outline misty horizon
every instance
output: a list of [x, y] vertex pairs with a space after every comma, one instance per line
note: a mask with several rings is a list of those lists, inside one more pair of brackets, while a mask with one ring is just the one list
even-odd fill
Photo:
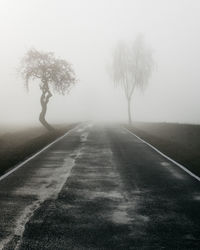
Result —
[[127, 122], [127, 105], [123, 91], [119, 88], [115, 88], [113, 82], [108, 73], [108, 69], [112, 59], [113, 50], [119, 41], [132, 42], [139, 33], [143, 34], [147, 43], [152, 49], [156, 65], [144, 94], [138, 91], [133, 95], [132, 109], [133, 121], [157, 122], [200, 123], [200, 109], [199, 88], [200, 72], [199, 68], [200, 56], [199, 48], [200, 40], [200, 19], [199, 15], [200, 5], [199, 1], [184, 1], [178, 0], [172, 1], [131, 1], [127, 0], [107, 1], [88, 0], [83, 2], [79, 0], [71, 1], [48, 1], [2, 0], [0, 11], [0, 27], [1, 33], [0, 62], [1, 66], [0, 71], [1, 78], [0, 85], [0, 115], [2, 124], [33, 124], [38, 123], [38, 115], [40, 111], [40, 90], [36, 82], [31, 82], [29, 93], [25, 89], [23, 81], [17, 71], [21, 60], [28, 49], [33, 48], [47, 52], [51, 51], [58, 57], [72, 64], [78, 80], [77, 84], [71, 89], [70, 93], [63, 96], [55, 94], [49, 103], [47, 117], [51, 124], [91, 120], [105, 122]]

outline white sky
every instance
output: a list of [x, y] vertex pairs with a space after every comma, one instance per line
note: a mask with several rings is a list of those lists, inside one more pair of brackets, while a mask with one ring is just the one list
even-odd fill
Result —
[[39, 50], [52, 51], [58, 56], [72, 63], [79, 80], [77, 86], [73, 88], [69, 96], [54, 96], [50, 101], [47, 118], [49, 122], [69, 122], [75, 120], [99, 120], [126, 121], [127, 117], [126, 102], [122, 89], [115, 89], [111, 80], [108, 75], [106, 70], [112, 56], [112, 50], [119, 40], [133, 40], [138, 33], [143, 33], [149, 45], [153, 48], [156, 64], [156, 68], [149, 82], [149, 86], [143, 95], [138, 93], [133, 98], [133, 116], [135, 120], [177, 122], [200, 123], [200, 1], [195, 0], [56, 0], [0, 0], [0, 123], [37, 122], [40, 109], [39, 97], [40, 93], [37, 84], [32, 82], [29, 94], [25, 90], [22, 79], [17, 75], [16, 70], [22, 57], [29, 48], [34, 47]]

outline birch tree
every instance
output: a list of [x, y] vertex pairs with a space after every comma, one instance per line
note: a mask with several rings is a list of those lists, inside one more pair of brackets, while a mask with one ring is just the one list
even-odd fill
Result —
[[132, 124], [131, 105], [132, 97], [136, 89], [144, 90], [148, 83], [148, 81], [152, 73], [154, 63], [151, 49], [147, 46], [144, 40], [143, 36], [139, 35], [132, 44], [129, 44], [124, 42], [120, 42], [117, 46], [114, 51], [112, 63], [112, 75], [114, 82], [116, 86], [121, 86], [124, 91], [127, 102], [128, 120], [129, 124]]

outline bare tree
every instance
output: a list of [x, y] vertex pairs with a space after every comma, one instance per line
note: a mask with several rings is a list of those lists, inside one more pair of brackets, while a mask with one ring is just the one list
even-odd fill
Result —
[[132, 123], [131, 110], [131, 102], [133, 94], [136, 88], [143, 90], [146, 86], [148, 82], [150, 75], [151, 75], [154, 63], [153, 62], [152, 51], [146, 45], [143, 36], [139, 35], [132, 44], [128, 44], [121, 41], [116, 48], [113, 55], [112, 68], [112, 75], [114, 82], [117, 86], [119, 85], [123, 88], [127, 100], [128, 108], [128, 119], [130, 125]]
[[30, 49], [25, 55], [21, 63], [20, 71], [23, 78], [25, 80], [25, 84], [28, 91], [30, 80], [39, 80], [39, 86], [42, 92], [40, 100], [41, 105], [42, 109], [39, 116], [39, 120], [46, 129], [50, 130], [54, 130], [52, 126], [47, 122], [45, 118], [47, 110], [47, 107], [49, 100], [52, 96], [52, 91], [64, 95], [66, 91], [70, 90], [71, 86], [75, 84], [76, 80], [75, 74], [70, 64], [64, 60], [59, 59], [55, 58], [53, 53], [49, 52], [45, 53], [46, 52], [41, 52], [34, 49]]

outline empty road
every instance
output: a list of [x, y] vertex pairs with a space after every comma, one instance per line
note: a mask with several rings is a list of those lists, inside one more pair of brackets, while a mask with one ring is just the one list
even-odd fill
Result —
[[169, 161], [133, 135], [120, 126], [100, 126], [89, 124], [83, 124], [73, 130], [60, 140], [9, 175], [0, 181], [0, 249], [18, 249], [22, 250], [40, 249], [44, 250], [69, 249], [114, 249], [200, 249], [200, 182]]

